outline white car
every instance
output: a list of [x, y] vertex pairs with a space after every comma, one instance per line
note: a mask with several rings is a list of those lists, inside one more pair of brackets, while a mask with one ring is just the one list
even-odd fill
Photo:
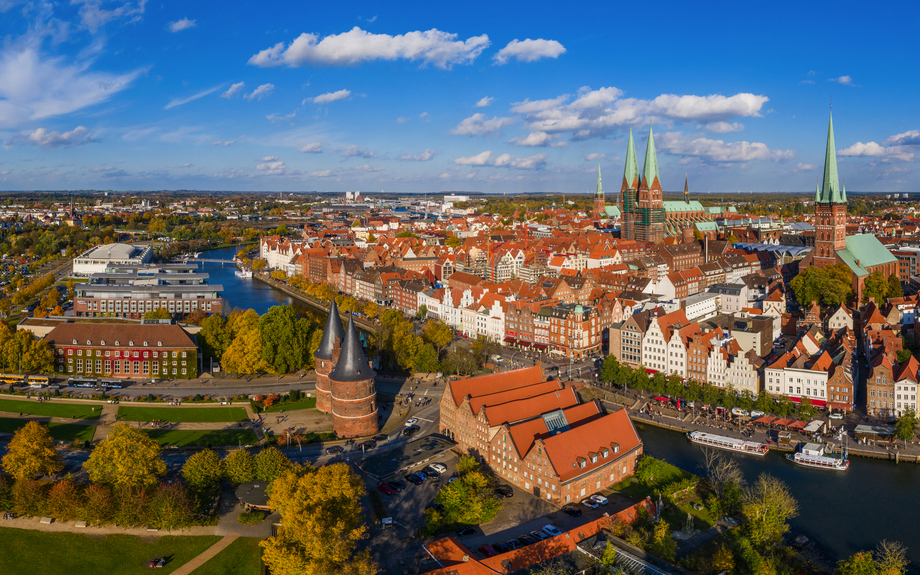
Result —
[[440, 463], [432, 463], [428, 465], [440, 474], [443, 474], [447, 472], [447, 468], [444, 464]]
[[558, 528], [552, 525], [548, 525], [543, 528], [543, 532], [547, 534], [547, 535], [551, 537], [561, 535], [562, 533]]
[[404, 425], [408, 427], [409, 426], [414, 425], [418, 423], [418, 419], [416, 418], [411, 418], [407, 420]]
[[748, 416], [748, 412], [740, 408], [731, 408], [731, 414], [737, 416], [744, 417]]
[[598, 494], [594, 494], [590, 496], [590, 500], [591, 499], [600, 505], [606, 505], [610, 502], [607, 498], [602, 495]]
[[598, 505], [595, 501], [590, 498], [586, 498], [581, 501], [581, 504], [588, 508], [595, 509], [599, 506]]
[[752, 410], [750, 413], [751, 417], [757, 418], [765, 416], [765, 412], [757, 410]]
[[841, 420], [844, 418], [843, 414], [839, 413], [832, 413], [828, 415], [828, 419]]

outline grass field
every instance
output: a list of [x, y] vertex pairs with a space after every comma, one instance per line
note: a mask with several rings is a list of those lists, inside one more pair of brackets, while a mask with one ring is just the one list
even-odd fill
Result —
[[241, 407], [192, 407], [188, 408], [182, 407], [158, 407], [136, 406], [121, 406], [118, 411], [118, 420], [127, 421], [150, 422], [156, 420], [164, 422], [233, 422], [248, 421], [245, 409]]
[[115, 534], [102, 537], [90, 537], [82, 534], [68, 533], [51, 533], [20, 529], [0, 528], [0, 539], [3, 543], [3, 551], [0, 555], [0, 573], [7, 575], [57, 575], [63, 572], [85, 575], [129, 575], [147, 571], [149, 560], [166, 556], [169, 560], [165, 568], [156, 571], [165, 575], [174, 571], [204, 551], [219, 540], [219, 536], [165, 536], [145, 542], [136, 536]]
[[[71, 441], [75, 440], [86, 441], [92, 441], [96, 426], [86, 425], [55, 423], [41, 423], [48, 427], [51, 437], [56, 440]], [[29, 421], [25, 419], [0, 418], [0, 432], [7, 433], [13, 433]]]
[[227, 548], [195, 570], [193, 575], [259, 575], [261, 566], [261, 551], [258, 538], [238, 538], [230, 544]]
[[316, 407], [316, 398], [305, 398], [296, 402], [284, 404], [277, 404], [263, 410], [263, 412], [270, 412], [291, 411], [305, 409], [312, 409]]
[[[613, 490], [618, 491], [638, 501], [650, 497], [657, 501], [658, 491], [666, 485], [670, 483], [694, 477], [694, 475], [678, 468], [662, 460], [656, 460], [656, 472], [654, 481], [642, 482], [635, 475], [612, 487]], [[694, 503], [702, 505], [704, 501], [694, 492], [690, 492], [674, 505], [670, 505], [662, 512], [662, 516], [671, 526], [682, 526], [689, 514], [695, 517], [695, 528], [705, 530], [714, 525], [715, 519], [704, 505], [700, 510], [693, 508]], [[642, 457], [653, 459], [649, 456]]]
[[61, 402], [54, 400], [43, 402], [35, 400], [18, 400], [0, 399], [0, 412], [20, 413], [33, 415], [68, 418], [74, 416], [79, 419], [97, 419], [101, 413], [101, 406], [96, 406], [95, 412], [91, 411], [94, 406]]
[[208, 446], [223, 446], [254, 445], [259, 442], [253, 431], [249, 429], [207, 430], [171, 430], [141, 429], [147, 434], [158, 441], [162, 446]]

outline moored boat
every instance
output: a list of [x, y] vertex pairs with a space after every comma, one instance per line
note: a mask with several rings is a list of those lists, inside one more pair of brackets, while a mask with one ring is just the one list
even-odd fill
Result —
[[820, 444], [809, 443], [801, 446], [799, 450], [794, 453], [785, 455], [789, 461], [801, 466], [819, 469], [825, 469], [837, 471], [844, 471], [848, 469], [849, 465], [846, 449], [839, 455], [825, 453], [824, 446]]
[[236, 276], [240, 278], [252, 278], [254, 273], [250, 270], [237, 270], [235, 273]]
[[692, 442], [699, 444], [721, 449], [753, 455], [762, 456], [768, 452], [769, 446], [763, 443], [728, 437], [698, 431], [694, 431], [687, 434], [687, 438]]

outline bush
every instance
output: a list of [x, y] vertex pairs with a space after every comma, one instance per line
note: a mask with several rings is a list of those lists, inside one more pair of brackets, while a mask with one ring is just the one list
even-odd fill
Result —
[[190, 526], [193, 522], [195, 505], [186, 487], [180, 483], [169, 484], [161, 483], [151, 498], [148, 513], [149, 521], [155, 526], [169, 530], [177, 529]]
[[75, 519], [80, 515], [81, 502], [81, 495], [76, 485], [68, 478], [55, 483], [51, 488], [48, 494], [48, 498], [46, 504], [46, 511], [48, 515], [60, 521], [69, 521]]
[[266, 518], [266, 513], [259, 511], [251, 511], [249, 512], [245, 512], [240, 514], [238, 518], [239, 523], [246, 525], [255, 525], [261, 522]]
[[35, 480], [20, 480], [15, 483], [12, 490], [13, 504], [13, 510], [18, 515], [29, 517], [43, 516], [45, 512], [46, 489], [44, 484]]
[[100, 485], [90, 484], [84, 492], [84, 497], [81, 512], [80, 514], [83, 520], [90, 524], [101, 524], [110, 522], [114, 516], [115, 508], [115, 502], [111, 492], [108, 487]]
[[149, 523], [148, 519], [147, 508], [150, 495], [146, 488], [138, 488], [122, 487], [116, 493], [114, 510], [112, 518], [114, 522], [122, 526], [129, 527], [143, 526]]
[[263, 403], [261, 401], [251, 400], [250, 403], [251, 408], [254, 414], [258, 414], [261, 413], [264, 407]]
[[0, 476], [0, 512], [9, 512], [13, 507], [12, 485], [10, 480], [4, 476]]

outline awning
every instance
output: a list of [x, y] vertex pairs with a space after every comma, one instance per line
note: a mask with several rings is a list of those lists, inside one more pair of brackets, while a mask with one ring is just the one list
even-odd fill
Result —
[[849, 411], [854, 407], [848, 403], [832, 402], [828, 402], [826, 406], [829, 409], [836, 410]]
[[[822, 400], [815, 399], [811, 399], [811, 404], [816, 407], [823, 407], [826, 405], [826, 401]], [[802, 399], [801, 397], [788, 397], [794, 403], [801, 403]]]
[[661, 396], [658, 396], [654, 398], [654, 400], [659, 401], [669, 401], [669, 398]]
[[803, 429], [806, 427], [807, 423], [803, 421], [797, 421], [790, 423], [787, 427], [787, 429]]
[[504, 337], [504, 342], [509, 343], [516, 343], [516, 339], [515, 338], [507, 337], [505, 339]]
[[793, 420], [787, 419], [778, 419], [773, 422], [774, 425], [781, 426], [785, 426], [789, 425], [792, 421]]
[[775, 418], [771, 416], [764, 416], [755, 420], [753, 423], [758, 424], [770, 424], [771, 422], [775, 421]]
[[534, 343], [533, 346], [535, 348], [541, 350], [546, 350], [547, 348], [547, 346], [543, 344], [538, 343]]
[[655, 374], [659, 373], [658, 370], [648, 369], [646, 369], [646, 373], [651, 374]]
[[523, 347], [530, 347], [531, 345], [531, 343], [527, 341], [519, 341], [518, 344], [519, 345]]

